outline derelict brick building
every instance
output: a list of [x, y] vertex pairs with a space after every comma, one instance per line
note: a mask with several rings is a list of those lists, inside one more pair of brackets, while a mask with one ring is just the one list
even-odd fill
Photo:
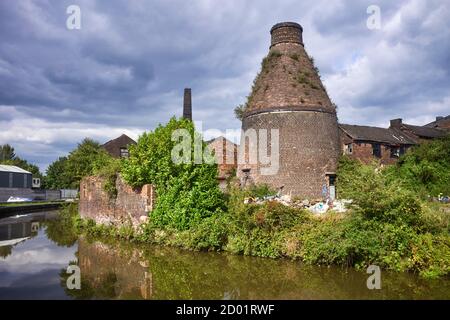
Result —
[[[274, 25], [271, 30], [271, 44], [268, 56], [262, 61], [262, 68], [256, 79], [244, 110], [242, 125], [243, 133], [248, 129], [261, 130], [279, 129], [279, 169], [277, 174], [267, 175], [261, 174], [262, 165], [260, 159], [255, 163], [248, 163], [250, 147], [244, 141], [245, 135], [241, 141], [241, 151], [244, 155], [240, 160], [238, 171], [239, 177], [249, 179], [255, 183], [265, 183], [277, 188], [284, 186], [283, 194], [308, 198], [319, 198], [323, 196], [324, 185], [334, 184], [334, 177], [340, 152], [339, 144], [337, 116], [335, 107], [330, 100], [313, 63], [304, 49], [302, 33], [303, 29], [299, 24], [291, 22], [285, 22]], [[269, 134], [268, 142], [272, 141]]]

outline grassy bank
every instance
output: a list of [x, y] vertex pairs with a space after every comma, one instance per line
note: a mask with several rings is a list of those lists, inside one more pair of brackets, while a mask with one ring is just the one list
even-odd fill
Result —
[[361, 269], [375, 263], [384, 269], [415, 272], [426, 278], [448, 277], [450, 269], [450, 243], [448, 215], [437, 205], [426, 207], [416, 226], [405, 223], [394, 223], [369, 219], [356, 209], [344, 214], [329, 212], [318, 218], [305, 210], [293, 209], [272, 201], [262, 205], [243, 205], [241, 201], [246, 194], [237, 192], [229, 197], [230, 210], [222, 214], [210, 217], [188, 230], [179, 230], [172, 228], [163, 228], [149, 223], [136, 232], [131, 227], [123, 226], [119, 228], [95, 224], [93, 220], [82, 220], [78, 215], [76, 205], [71, 205], [63, 210], [61, 215], [67, 222], [73, 232], [98, 237], [113, 237], [133, 242], [175, 246], [190, 250], [213, 250], [260, 257], [277, 258], [285, 257], [302, 261], [309, 264], [351, 266]]

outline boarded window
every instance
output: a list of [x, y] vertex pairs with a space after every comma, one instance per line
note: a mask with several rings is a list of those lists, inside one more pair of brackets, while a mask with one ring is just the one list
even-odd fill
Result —
[[374, 143], [373, 145], [372, 143], [373, 155], [374, 156], [378, 158], [381, 158], [381, 145], [379, 144]]

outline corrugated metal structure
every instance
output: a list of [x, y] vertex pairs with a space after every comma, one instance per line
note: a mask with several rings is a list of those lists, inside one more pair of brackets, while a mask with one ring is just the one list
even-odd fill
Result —
[[0, 188], [32, 188], [32, 173], [21, 168], [16, 166], [6, 165], [0, 165]]

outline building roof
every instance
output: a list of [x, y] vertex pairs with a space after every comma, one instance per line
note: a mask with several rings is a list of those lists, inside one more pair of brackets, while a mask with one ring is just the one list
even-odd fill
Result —
[[218, 140], [225, 140], [227, 144], [230, 143], [236, 146], [238, 146], [237, 144], [228, 139], [223, 136], [218, 136], [220, 137], [213, 138], [209, 140], [205, 141], [208, 145], [209, 145], [214, 142]]
[[450, 121], [450, 115], [443, 117], [436, 117], [438, 118], [434, 121], [425, 125], [425, 127], [433, 128], [438, 127], [440, 122], [449, 121]]
[[339, 127], [352, 138], [355, 140], [371, 141], [397, 145], [400, 144], [415, 144], [415, 142], [407, 136], [399, 131], [394, 129], [390, 129], [377, 127], [355, 125], [339, 124]]
[[124, 134], [123, 134], [117, 138], [111, 140], [102, 145], [103, 148], [110, 154], [114, 157], [119, 157], [121, 156], [120, 151], [121, 148], [125, 148], [129, 145], [132, 144], [136, 144], [136, 142], [128, 136]]
[[3, 172], [21, 173], [31, 174], [31, 172], [25, 170], [19, 167], [10, 165], [0, 165], [0, 171]]
[[403, 124], [404, 127], [409, 130], [414, 134], [419, 137], [430, 138], [435, 138], [444, 137], [447, 133], [442, 130], [428, 127], [424, 126], [417, 126], [413, 125]]

